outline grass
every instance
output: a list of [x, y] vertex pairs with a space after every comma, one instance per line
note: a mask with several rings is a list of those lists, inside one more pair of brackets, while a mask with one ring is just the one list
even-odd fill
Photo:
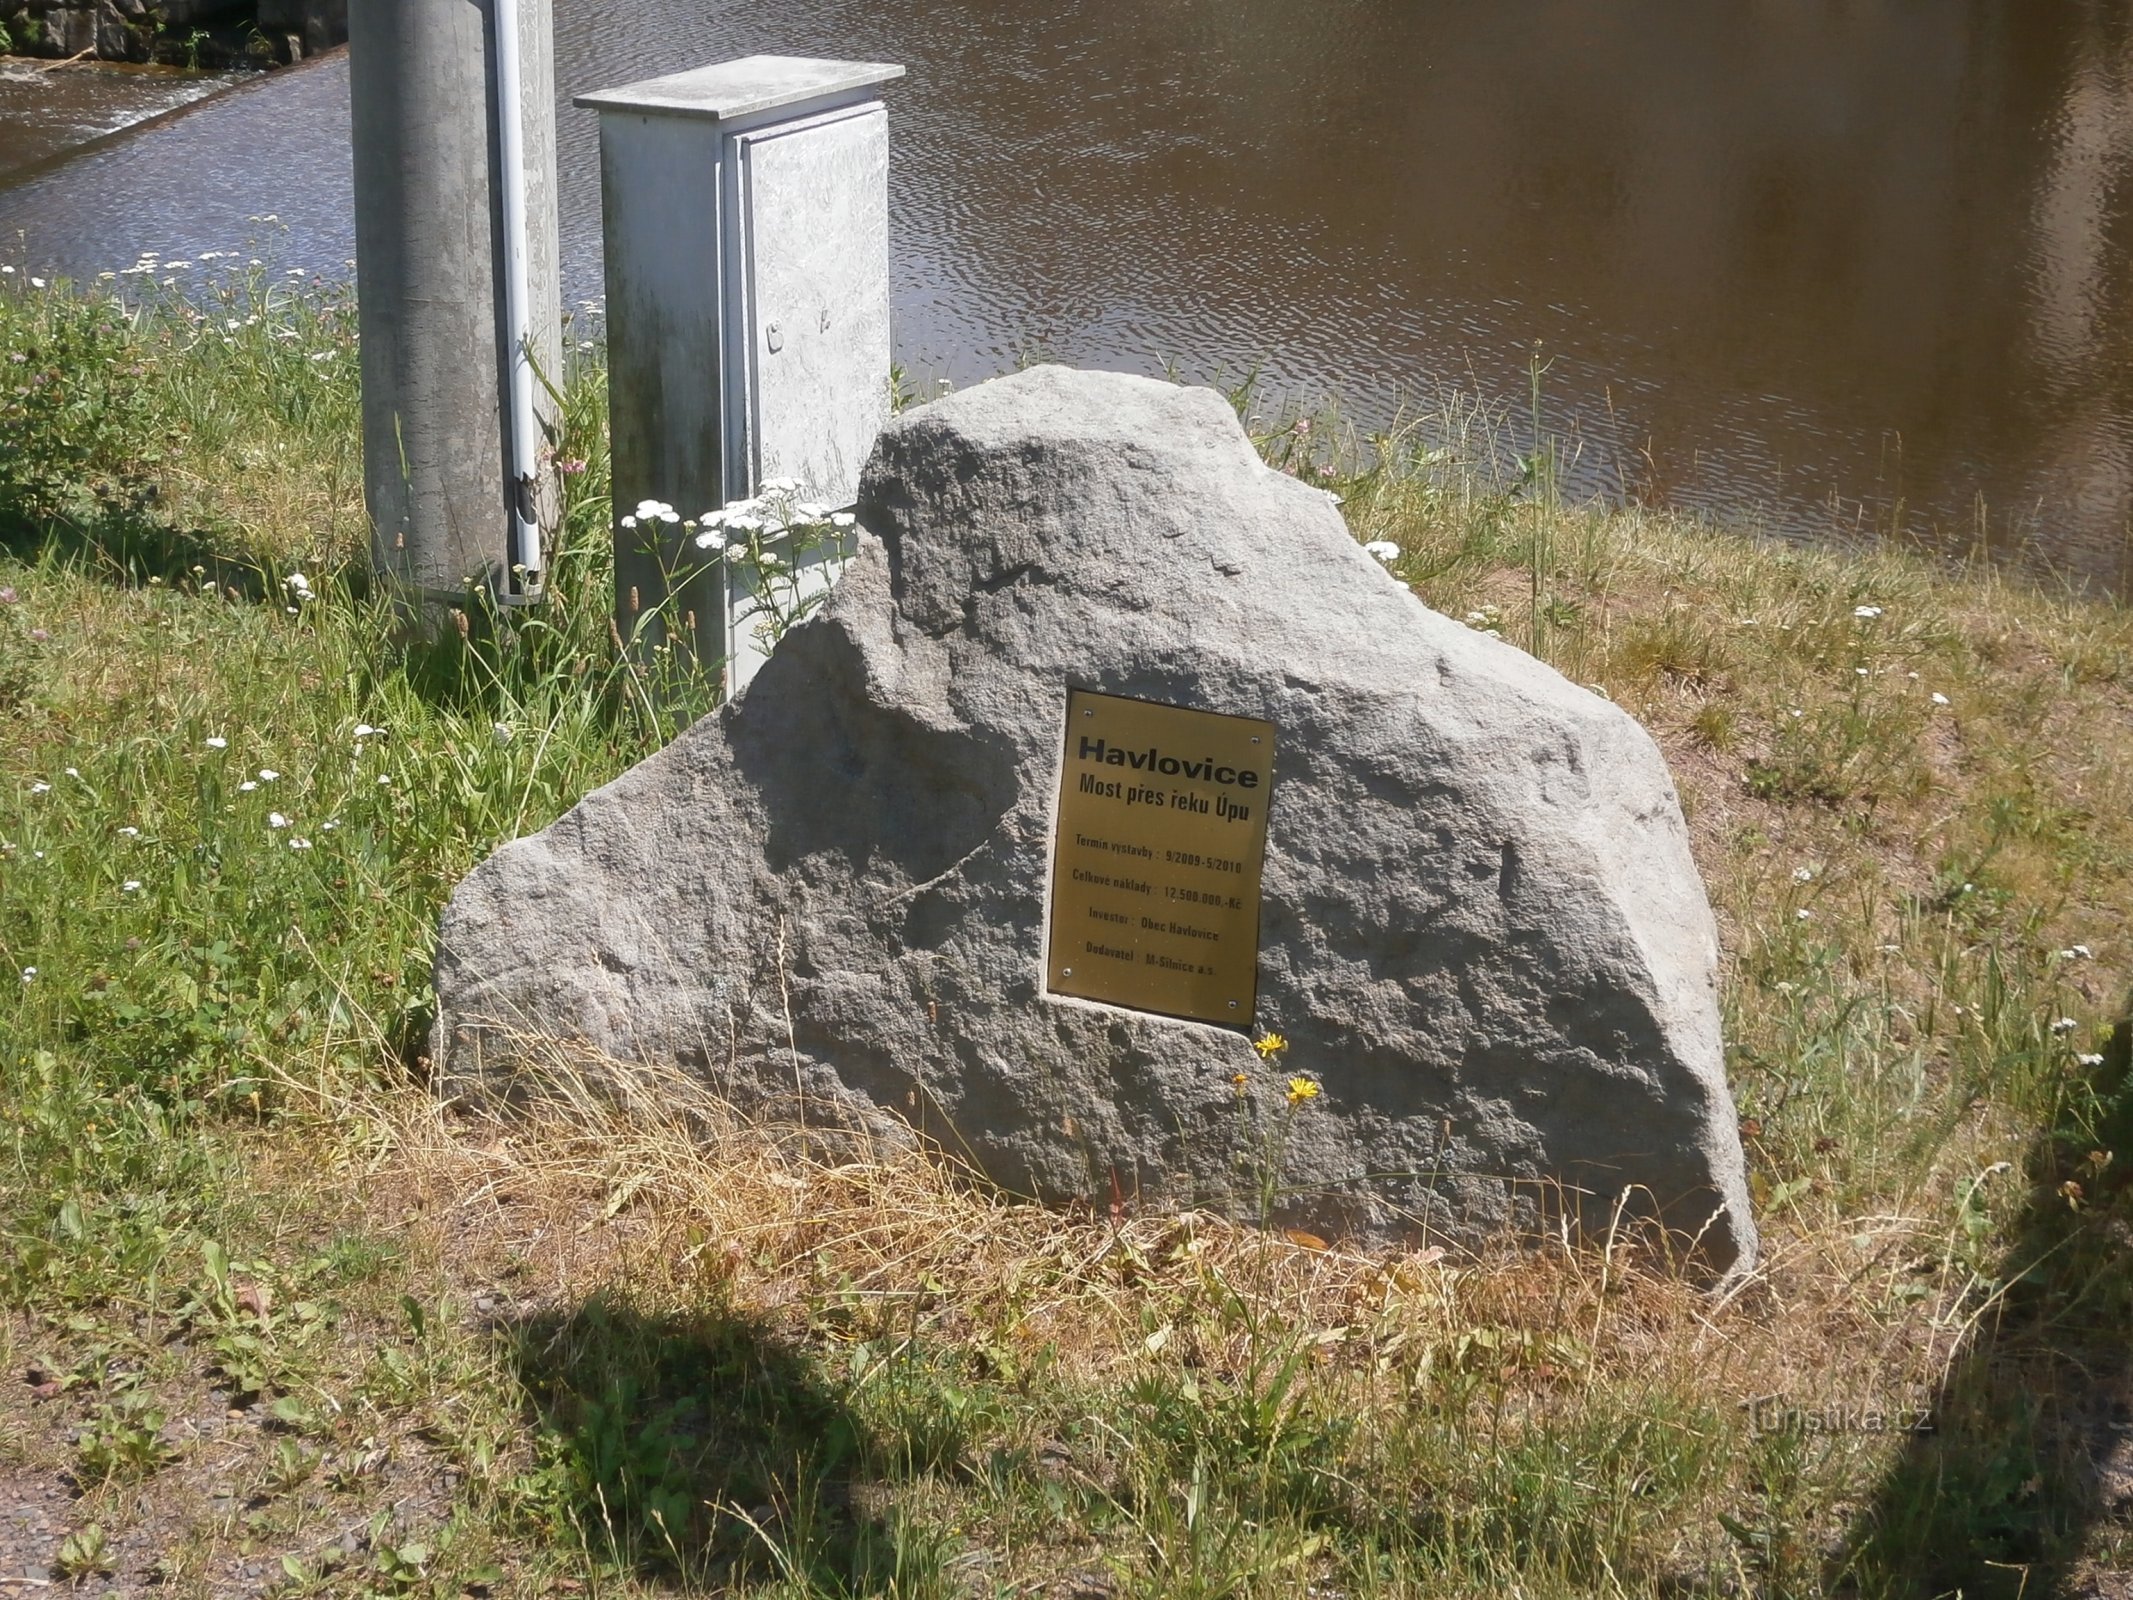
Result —
[[1339, 489], [1358, 537], [1400, 545], [1393, 568], [1435, 607], [1527, 645], [1639, 716], [1672, 763], [1724, 936], [1727, 1037], [1767, 1246], [1762, 1271], [1720, 1302], [1603, 1250], [1507, 1240], [1481, 1253], [1355, 1252], [1195, 1217], [1043, 1213], [918, 1156], [842, 1166], [657, 1074], [624, 1081], [557, 1050], [510, 1122], [440, 1108], [424, 1087], [429, 930], [459, 875], [662, 743], [693, 708], [646, 690], [606, 637], [606, 496], [597, 349], [580, 350], [569, 389], [568, 510], [548, 609], [404, 651], [364, 575], [351, 318], [334, 290], [225, 260], [187, 304], [150, 293], [134, 312], [0, 278], [0, 735], [0, 1499], [54, 1507], [37, 1533], [0, 1532], [1, 1574], [172, 1594], [966, 1596], [2102, 1594], [2133, 1558], [2133, 1201], [2123, 997], [2133, 973], [2133, 623], [2122, 606], [1886, 548], [1818, 552], [1758, 542], [1659, 510], [1563, 505], [1553, 471], [1468, 407], [1331, 454], [1328, 425], [1260, 424], [1268, 459]]

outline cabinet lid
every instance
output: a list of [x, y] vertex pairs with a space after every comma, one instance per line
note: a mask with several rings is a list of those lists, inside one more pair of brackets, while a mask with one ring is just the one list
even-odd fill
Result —
[[906, 68], [898, 64], [773, 55], [754, 55], [579, 96], [572, 103], [580, 107], [693, 117], [717, 121], [750, 116], [875, 86], [903, 76]]

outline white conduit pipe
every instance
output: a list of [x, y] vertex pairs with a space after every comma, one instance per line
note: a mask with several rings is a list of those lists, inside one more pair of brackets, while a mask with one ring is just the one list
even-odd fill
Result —
[[541, 532], [537, 516], [537, 438], [529, 319], [531, 295], [528, 273], [521, 50], [517, 0], [494, 0], [495, 76], [504, 261], [503, 283], [504, 323], [510, 346], [508, 369], [508, 448], [510, 467], [510, 567], [502, 595], [508, 602], [523, 603], [539, 598], [542, 574]]

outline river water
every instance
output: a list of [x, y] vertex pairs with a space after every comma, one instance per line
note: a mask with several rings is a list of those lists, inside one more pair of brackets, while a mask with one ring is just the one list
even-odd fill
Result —
[[[1750, 519], [1791, 538], [1897, 530], [1966, 550], [1982, 543], [2117, 588], [2133, 563], [2133, 13], [2119, 0], [1317, 0], [633, 0], [558, 0], [558, 73], [563, 96], [758, 50], [899, 60], [911, 75], [891, 89], [894, 307], [899, 358], [916, 377], [973, 381], [1033, 356], [1201, 377], [1261, 374], [1273, 392], [1375, 422], [1449, 387], [1482, 392], [1520, 412], [1537, 346], [1548, 426], [1576, 435], [1582, 485]], [[341, 274], [351, 253], [345, 60], [332, 58], [243, 86], [59, 160], [22, 155], [39, 124], [22, 91], [0, 83], [0, 240], [9, 256], [78, 275], [129, 264], [142, 248], [186, 257], [264, 239], [281, 263]], [[599, 294], [595, 126], [565, 104], [560, 138], [566, 287], [574, 301]]]

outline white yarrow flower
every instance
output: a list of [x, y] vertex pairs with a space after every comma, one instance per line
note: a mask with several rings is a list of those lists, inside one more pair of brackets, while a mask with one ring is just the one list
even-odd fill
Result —
[[2077, 1063], [2084, 1067], [2098, 1067], [2102, 1065], [2105, 1059], [2102, 1053], [2078, 1053], [2075, 1058]]
[[45, 780], [35, 780], [30, 786], [30, 793], [34, 795], [48, 792], [52, 786]]
[[312, 848], [310, 840], [300, 837], [295, 837], [290, 840], [289, 847], [293, 850], [308, 850]]
[[2052, 1034], [2062, 1036], [2075, 1030], [2079, 1025], [2076, 1019], [2069, 1017], [2060, 1017], [2052, 1022], [2050, 1026]]
[[251, 792], [256, 790], [259, 786], [255, 781], [247, 779], [238, 785], [239, 792]]
[[209, 736], [204, 742], [207, 748], [218, 750], [226, 748], [227, 744], [226, 738], [218, 736]]
[[1364, 552], [1382, 562], [1392, 562], [1400, 557], [1400, 547], [1397, 543], [1386, 540], [1378, 540], [1367, 543], [1363, 546]]
[[278, 780], [280, 774], [275, 769], [259, 769], [257, 776], [261, 782], [273, 782]]
[[1855, 618], [1866, 620], [1878, 619], [1883, 613], [1883, 608], [1875, 605], [1862, 605], [1855, 607], [1853, 614]]
[[715, 552], [722, 551], [727, 543], [723, 533], [715, 529], [707, 529], [696, 536], [694, 543], [700, 549]]
[[33, 982], [38, 974], [38, 968], [33, 965], [24, 967], [21, 972], [21, 981], [26, 984]]
[[137, 826], [122, 826], [116, 830], [117, 834], [122, 837], [139, 837], [140, 831]]
[[1803, 866], [1793, 870], [1792, 877], [1795, 882], [1803, 884], [1811, 882], [1815, 876], [1814, 868], [1808, 866]]
[[1950, 700], [1945, 694], [1936, 691], [1932, 693], [1930, 697], [1932, 704], [1943, 707], [1950, 705]]
[[121, 884], [121, 893], [131, 893], [138, 892], [142, 887], [142, 881], [129, 879]]
[[2061, 955], [2063, 959], [2078, 959], [2085, 960], [2093, 958], [2093, 953], [2089, 946], [2077, 943], [2062, 951]]
[[287, 827], [290, 820], [277, 811], [270, 813], [268, 820], [269, 828], [278, 830]]

